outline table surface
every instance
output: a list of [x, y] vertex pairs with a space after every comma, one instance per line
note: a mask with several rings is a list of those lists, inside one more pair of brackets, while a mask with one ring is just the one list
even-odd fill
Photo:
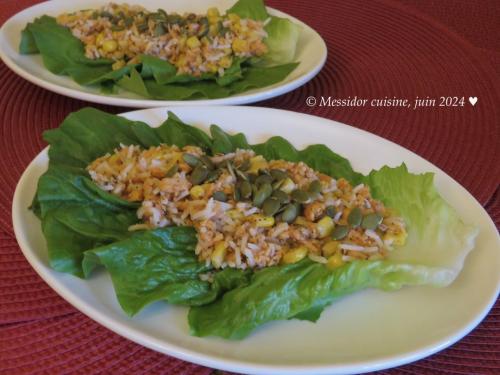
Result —
[[[492, 217], [496, 225], [500, 227], [500, 161], [498, 155], [500, 147], [500, 3], [495, 0], [475, 2], [465, 0], [333, 1], [324, 0], [311, 2], [272, 0], [267, 3], [300, 19], [315, 28], [326, 41], [330, 53], [325, 67], [313, 81], [288, 94], [256, 105], [288, 109], [333, 119], [377, 134], [410, 149], [440, 167], [470, 191]], [[92, 104], [60, 96], [36, 87], [13, 74], [4, 64], [0, 62], [0, 151], [3, 162], [0, 166], [0, 320], [0, 373], [67, 373], [210, 374], [216, 371], [160, 354], [133, 343], [107, 330], [77, 311], [53, 292], [33, 271], [22, 255], [15, 239], [10, 218], [12, 197], [18, 179], [29, 162], [45, 145], [41, 138], [43, 131], [57, 126], [69, 112]], [[485, 320], [467, 336], [444, 351], [414, 363], [381, 372], [389, 374], [410, 373], [500, 373], [500, 306], [498, 301]], [[418, 110], [377, 108], [341, 108], [307, 107], [305, 99], [310, 96], [377, 98], [396, 96], [404, 98], [450, 96], [478, 96], [478, 104], [461, 108], [427, 108]], [[37, 2], [32, 0], [1, 0], [0, 5], [0, 24], [13, 14]], [[116, 114], [127, 110], [122, 108], [93, 105]]]

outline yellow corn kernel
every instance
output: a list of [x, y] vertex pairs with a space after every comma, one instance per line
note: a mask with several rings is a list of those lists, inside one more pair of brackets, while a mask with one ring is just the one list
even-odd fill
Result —
[[114, 40], [106, 40], [105, 42], [104, 40], [102, 47], [105, 52], [114, 52], [118, 47], [118, 43]]
[[192, 36], [187, 39], [186, 44], [188, 47], [193, 49], [196, 48], [200, 47], [201, 43], [199, 39], [195, 36]]
[[194, 199], [200, 199], [204, 197], [204, 194], [205, 192], [203, 187], [199, 185], [194, 185], [190, 190], [190, 196]]
[[309, 225], [310, 222], [304, 217], [303, 216], [299, 216], [295, 219], [294, 224], [305, 226]]
[[218, 34], [220, 27], [219, 29], [219, 25], [216, 21], [216, 23], [211, 23], [209, 27], [209, 33], [210, 35], [215, 36]]
[[113, 71], [114, 70], [118, 70], [125, 66], [126, 65], [124, 60], [120, 60], [116, 61], [112, 66]]
[[104, 35], [103, 33], [99, 33], [96, 38], [96, 45], [99, 46], [101, 45], [104, 39]]
[[233, 51], [237, 53], [240, 52], [247, 52], [249, 49], [248, 41], [241, 39], [235, 39], [232, 43], [232, 47]]
[[243, 218], [243, 214], [241, 211], [234, 209], [226, 211], [226, 213], [231, 219], [236, 220]]
[[322, 248], [322, 252], [323, 256], [328, 257], [329, 257], [335, 254], [340, 251], [339, 246], [340, 243], [341, 242], [332, 240], [325, 243]]
[[240, 17], [237, 14], [233, 13], [229, 13], [227, 16], [230, 21], [234, 23], [238, 22], [240, 21]]
[[300, 247], [293, 248], [286, 252], [282, 258], [282, 262], [285, 264], [290, 264], [295, 263], [303, 259], [307, 256], [309, 249], [305, 246], [298, 246]]
[[324, 238], [330, 235], [332, 231], [334, 228], [334, 223], [332, 218], [328, 216], [325, 216], [315, 224], [320, 238]]
[[224, 241], [220, 241], [215, 244], [214, 249], [211, 255], [211, 259], [212, 265], [216, 268], [220, 268], [225, 258], [227, 251], [227, 246], [225, 242]]
[[218, 67], [214, 64], [212, 63], [207, 63], [206, 66], [207, 70], [212, 73], [214, 73], [218, 71]]
[[207, 18], [210, 25], [214, 25], [218, 23], [220, 21], [220, 17], [216, 15], [214, 16], [208, 16]]
[[208, 17], [215, 16], [219, 16], [220, 14], [218, 8], [214, 7], [212, 7], [207, 10], [207, 15]]
[[240, 23], [235, 23], [233, 24], [232, 25], [232, 30], [238, 33], [242, 31], [242, 28]]
[[326, 266], [330, 269], [334, 269], [339, 267], [343, 265], [344, 263], [344, 261], [342, 259], [342, 254], [339, 252], [329, 257]]
[[285, 193], [290, 194], [294, 189], [295, 191], [296, 186], [292, 179], [290, 178], [286, 178], [283, 182], [280, 187], [280, 190], [284, 191]]
[[252, 218], [255, 222], [257, 227], [271, 227], [275, 224], [275, 220], [274, 217], [270, 216], [264, 216], [257, 214], [255, 216], [254, 214]]
[[267, 161], [260, 155], [253, 157], [250, 160], [250, 167], [248, 171], [248, 173], [258, 173], [259, 170], [264, 169], [267, 167]]
[[403, 246], [405, 243], [408, 235], [405, 229], [401, 227], [401, 232], [396, 234], [388, 232], [384, 234], [383, 239], [385, 241], [391, 241], [392, 239], [392, 244], [398, 246]]
[[178, 58], [175, 64], [176, 66], [181, 67], [185, 66], [187, 63], [186, 56], [181, 54]]
[[232, 61], [231, 57], [227, 56], [223, 56], [219, 61], [219, 65], [223, 68], [229, 68], [231, 66], [232, 62]]

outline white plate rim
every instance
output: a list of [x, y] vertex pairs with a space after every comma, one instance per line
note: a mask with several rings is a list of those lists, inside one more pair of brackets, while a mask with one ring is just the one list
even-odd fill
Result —
[[[298, 24], [303, 28], [314, 34], [314, 38], [321, 43], [322, 47], [321, 54], [316, 64], [306, 73], [287, 83], [278, 83], [276, 87], [270, 90], [268, 87], [259, 88], [257, 92], [248, 94], [245, 92], [224, 98], [214, 99], [186, 100], [163, 100], [122, 98], [103, 94], [95, 94], [71, 88], [67, 88], [39, 77], [25, 70], [14, 61], [0, 43], [0, 59], [16, 74], [30, 82], [38, 86], [61, 95], [100, 104], [136, 108], [148, 108], [169, 106], [210, 105], [235, 105], [248, 104], [273, 98], [285, 94], [298, 88], [314, 78], [325, 65], [328, 53], [326, 43], [319, 33], [310, 26], [296, 18], [278, 10], [270, 7], [266, 7], [272, 15], [287, 18]], [[0, 37], [5, 34], [5, 30], [11, 22], [15, 21], [16, 17], [26, 12], [30, 12], [50, 1], [46, 1], [26, 8], [10, 17], [0, 28]]]
[[[295, 365], [291, 366], [283, 365], [263, 365], [229, 359], [218, 356], [203, 354], [174, 345], [151, 337], [135, 329], [115, 321], [88, 305], [70, 292], [61, 289], [59, 283], [50, 273], [43, 269], [43, 265], [34, 256], [20, 231], [22, 216], [20, 208], [22, 207], [21, 197], [21, 190], [27, 178], [30, 168], [36, 160], [49, 150], [46, 146], [32, 161], [22, 175], [16, 187], [13, 199], [12, 210], [12, 217], [15, 235], [22, 252], [30, 264], [46, 283], [63, 298], [85, 315], [114, 332], [132, 341], [149, 348], [187, 361], [222, 370], [256, 374], [302, 374], [306, 371], [317, 374], [350, 374], [381, 370], [406, 364], [426, 357], [444, 349], [457, 342], [471, 331], [485, 318], [497, 299], [500, 291], [500, 276], [499, 274], [496, 290], [482, 307], [481, 311], [461, 329], [453, 334], [435, 341], [420, 349], [397, 356], [390, 356], [355, 364], [338, 366], [333, 364], [329, 366]], [[500, 237], [491, 218], [477, 200], [460, 184], [439, 168], [413, 152], [393, 142], [371, 133], [345, 124], [311, 115], [284, 110], [259, 107], [249, 107], [241, 106], [237, 107], [218, 106], [210, 108], [215, 110], [250, 111], [263, 111], [282, 112], [283, 115], [290, 114], [323, 120], [333, 125], [347, 128], [362, 136], [367, 136], [384, 143], [388, 143], [419, 159], [450, 180], [486, 215], [490, 230], [496, 233], [497, 240], [500, 244]], [[137, 115], [142, 112], [170, 110], [174, 112], [180, 108], [165, 107], [132, 111], [118, 114], [125, 117]], [[204, 109], [197, 106], [182, 108], [187, 111]]]

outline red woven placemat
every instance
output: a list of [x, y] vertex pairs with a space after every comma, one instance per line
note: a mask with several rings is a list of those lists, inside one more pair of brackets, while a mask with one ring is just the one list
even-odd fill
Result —
[[[276, 0], [269, 3], [313, 26], [327, 42], [329, 56], [325, 68], [313, 81], [292, 93], [258, 104], [309, 113], [341, 121], [383, 136], [412, 150], [436, 164], [461, 183], [483, 204], [500, 227], [499, 161], [495, 154], [500, 148], [499, 77], [491, 63], [497, 61], [499, 26], [490, 20], [498, 20], [498, 7], [458, 0], [444, 2], [404, 0], [404, 4], [387, 1], [337, 1], [295, 2]], [[67, 114], [89, 104], [50, 93], [19, 78], [0, 63], [0, 152], [3, 160], [0, 166], [0, 228], [0, 373], [161, 373], [208, 374], [211, 370], [153, 352], [118, 336], [82, 315], [54, 293], [33, 271], [20, 252], [12, 231], [10, 207], [15, 186], [24, 168], [45, 145], [41, 140], [43, 130], [56, 127]], [[445, 351], [421, 361], [382, 373], [500, 373], [500, 307], [497, 303], [486, 319], [468, 336]], [[308, 96], [343, 98], [354, 97], [371, 99], [389, 97], [405, 98], [451, 96], [478, 96], [478, 102], [473, 108], [467, 101], [464, 108], [425, 108], [417, 109], [308, 107], [305, 100]], [[15, 12], [37, 2], [30, 0], [3, 0], [0, 4], [0, 23]], [[112, 112], [121, 112], [127, 109], [96, 106]], [[430, 16], [441, 16], [446, 27]], [[462, 18], [472, 13], [477, 18]]]

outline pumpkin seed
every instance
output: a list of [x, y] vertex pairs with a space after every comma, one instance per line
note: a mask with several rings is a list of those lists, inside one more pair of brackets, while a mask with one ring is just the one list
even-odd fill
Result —
[[261, 174], [260, 176], [256, 178], [255, 183], [256, 184], [260, 186], [261, 185], [265, 183], [267, 183], [271, 184], [273, 180], [273, 178], [269, 175], [265, 174]]
[[221, 202], [226, 202], [227, 200], [227, 195], [222, 191], [217, 191], [212, 194], [213, 199], [214, 199]]
[[199, 158], [194, 155], [188, 153], [184, 153], [182, 157], [185, 162], [190, 166], [192, 167], [196, 167], [199, 163], [200, 162]]
[[262, 207], [263, 211], [266, 216], [272, 216], [277, 213], [280, 207], [280, 202], [275, 198], [270, 197], [265, 200]]
[[298, 189], [295, 190], [291, 192], [291, 198], [300, 203], [308, 203], [311, 199], [310, 195], [306, 192], [302, 190]]
[[237, 176], [243, 180], [248, 180], [248, 177], [245, 173], [238, 169], [236, 169], [236, 174], [239, 175]]
[[282, 222], [283, 221], [289, 223], [293, 222], [295, 220], [299, 213], [299, 206], [295, 204], [292, 203], [285, 206], [285, 208], [281, 215]]
[[288, 177], [288, 174], [285, 172], [281, 170], [277, 169], [272, 169], [270, 172], [270, 174], [276, 182], [277, 181], [281, 181]]
[[362, 213], [360, 208], [359, 207], [355, 207], [349, 214], [347, 220], [350, 225], [354, 227], [358, 227], [361, 223], [362, 219]]
[[205, 164], [209, 170], [213, 170], [215, 167], [215, 166], [211, 159], [206, 155], [203, 155], [199, 158], [203, 164]]
[[328, 205], [330, 206], [327, 206], [325, 211], [326, 215], [332, 218], [334, 218], [336, 213], [336, 210], [334, 206], [332, 205]]
[[166, 31], [161, 23], [157, 23], [155, 26], [155, 28], [153, 34], [156, 37], [158, 37], [165, 34], [166, 32]]
[[193, 171], [190, 177], [190, 180], [193, 185], [198, 185], [204, 182], [208, 175], [209, 172], [206, 166], [202, 165], [198, 165]]
[[246, 171], [250, 168], [250, 164], [251, 164], [249, 159], [245, 159], [239, 166], [238, 169], [242, 171]]
[[168, 177], [172, 177], [177, 173], [178, 169], [178, 164], [175, 164], [167, 171], [165, 176]]
[[321, 184], [319, 180], [314, 180], [314, 182], [313, 180], [309, 186], [308, 191], [308, 192], [316, 194], [318, 194], [321, 192], [322, 188]]
[[274, 190], [271, 196], [274, 198], [275, 198], [282, 204], [286, 204], [290, 202], [290, 199], [288, 195], [284, 192], [280, 190]]
[[362, 221], [361, 226], [365, 229], [375, 230], [382, 221], [382, 216], [377, 213], [371, 213], [367, 215], [362, 219]]
[[240, 194], [241, 192], [241, 197], [244, 199], [248, 199], [251, 197], [252, 193], [252, 187], [250, 183], [244, 179], [239, 186]]
[[251, 173], [249, 174], [248, 175], [248, 179], [251, 183], [255, 183], [255, 181], [258, 176], [256, 174], [252, 173]]
[[233, 193], [234, 197], [234, 200], [238, 202], [239, 201], [241, 200], [241, 192], [239, 188], [237, 187], [236, 186]]
[[209, 172], [207, 177], [206, 182], [213, 182], [218, 179], [218, 178], [222, 172], [220, 169], [216, 169]]
[[268, 183], [264, 183], [257, 191], [254, 196], [253, 203], [254, 206], [259, 207], [263, 204], [266, 199], [270, 196], [272, 192], [272, 188], [270, 184]]
[[331, 234], [331, 237], [335, 240], [340, 240], [346, 237], [349, 231], [349, 227], [347, 226], [342, 225], [338, 225], [336, 226], [335, 226]]

